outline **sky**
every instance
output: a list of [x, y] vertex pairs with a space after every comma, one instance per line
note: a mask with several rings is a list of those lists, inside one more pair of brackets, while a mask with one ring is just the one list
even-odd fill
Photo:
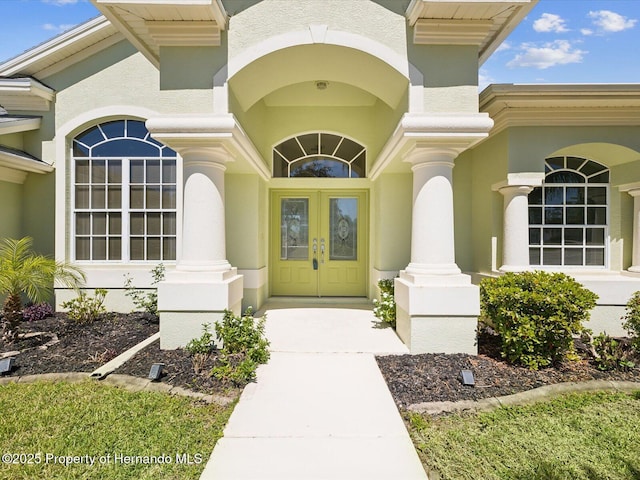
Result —
[[[480, 88], [492, 83], [640, 83], [640, 57], [637, 52], [640, 45], [640, 0], [540, 0], [538, 4], [480, 69]], [[79, 24], [100, 14], [89, 0], [0, 0], [0, 61], [9, 59]]]

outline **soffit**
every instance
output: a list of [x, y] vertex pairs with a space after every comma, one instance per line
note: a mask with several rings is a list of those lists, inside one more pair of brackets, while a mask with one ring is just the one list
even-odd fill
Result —
[[538, 0], [500, 0], [496, 1], [476, 0], [457, 1], [447, 0], [412, 0], [406, 13], [410, 25], [414, 27], [414, 42], [424, 44], [475, 44], [479, 46], [479, 60], [481, 64], [491, 55], [536, 4]]
[[503, 84], [490, 86], [480, 94], [480, 110], [489, 114], [496, 124], [490, 134], [494, 135], [507, 127], [518, 126], [598, 126], [615, 125], [640, 126], [640, 84], [562, 85], [520, 85]]
[[65, 68], [71, 63], [87, 57], [102, 49], [123, 39], [115, 27], [104, 17], [100, 16], [35, 47], [12, 59], [0, 64], [0, 76], [34, 76], [42, 79]]
[[220, 0], [91, 0], [94, 4], [122, 33], [136, 47], [155, 65], [159, 67], [160, 46], [196, 46], [220, 44], [220, 31], [226, 29], [227, 15]]

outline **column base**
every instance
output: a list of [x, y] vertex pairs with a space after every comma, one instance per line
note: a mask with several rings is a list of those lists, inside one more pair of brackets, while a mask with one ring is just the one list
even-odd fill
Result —
[[640, 266], [632, 266], [628, 268], [628, 271], [631, 272], [636, 273], [640, 273]]
[[400, 277], [395, 280], [396, 322], [397, 332], [412, 354], [425, 353], [458, 353], [477, 354], [476, 336], [477, 322], [480, 310], [479, 287], [472, 284], [469, 275], [448, 275], [416, 276], [401, 271]]
[[200, 337], [202, 333], [202, 325], [208, 323], [212, 325], [221, 319], [225, 309], [231, 310], [236, 314], [241, 314], [241, 303], [243, 295], [243, 277], [237, 274], [237, 270], [233, 268], [225, 272], [195, 272], [173, 271], [168, 275], [166, 280], [158, 284], [158, 308], [160, 320], [160, 348], [167, 350], [183, 347], [192, 339]]

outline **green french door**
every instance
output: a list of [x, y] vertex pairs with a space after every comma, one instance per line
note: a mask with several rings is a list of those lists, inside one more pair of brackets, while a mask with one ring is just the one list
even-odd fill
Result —
[[336, 190], [280, 190], [272, 192], [271, 203], [271, 295], [282, 296], [366, 296], [367, 232], [367, 218], [368, 196], [366, 191]]

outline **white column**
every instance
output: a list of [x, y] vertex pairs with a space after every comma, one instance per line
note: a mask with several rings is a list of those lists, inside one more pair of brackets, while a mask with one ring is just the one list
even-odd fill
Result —
[[177, 266], [177, 270], [196, 271], [227, 271], [232, 268], [226, 258], [224, 183], [225, 159], [223, 155], [213, 149], [201, 148], [187, 148], [179, 150], [183, 158], [184, 185], [182, 256]]
[[503, 263], [499, 271], [508, 272], [517, 272], [529, 269], [529, 252], [528, 195], [534, 188], [527, 185], [511, 185], [499, 188], [498, 190], [504, 197], [503, 234]]
[[640, 187], [630, 190], [627, 192], [634, 197], [634, 206], [633, 229], [633, 243], [632, 266], [630, 266], [628, 270], [632, 272], [640, 272]]
[[413, 165], [413, 199], [411, 261], [405, 272], [412, 275], [454, 275], [462, 273], [455, 262], [454, 217], [452, 178], [453, 161], [457, 154], [454, 149], [416, 148], [408, 159]]

